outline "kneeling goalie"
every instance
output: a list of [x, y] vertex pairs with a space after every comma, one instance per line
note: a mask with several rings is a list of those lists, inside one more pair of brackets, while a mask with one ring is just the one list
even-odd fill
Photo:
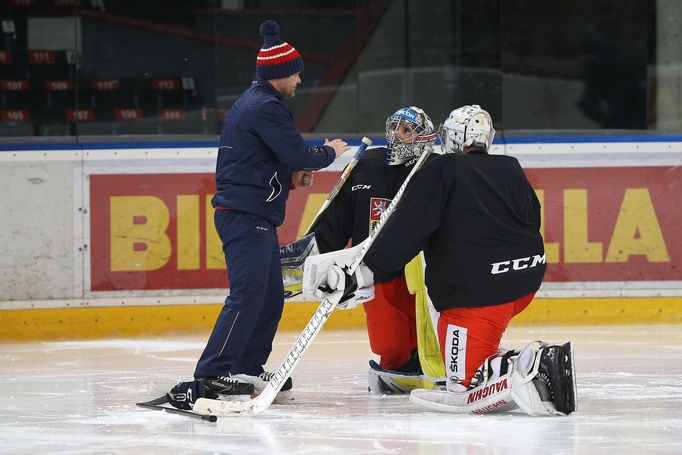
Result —
[[572, 343], [557, 344], [534, 342], [519, 350], [499, 350], [499, 343], [511, 319], [529, 305], [540, 286], [546, 267], [543, 239], [540, 232], [540, 204], [518, 161], [513, 157], [487, 154], [495, 133], [490, 115], [475, 104], [453, 110], [440, 129], [443, 155], [435, 156], [414, 176], [393, 213], [364, 257], [364, 262], [352, 276], [346, 273], [348, 263], [347, 254], [327, 253], [338, 256], [331, 261], [309, 258], [318, 266], [306, 268], [304, 282], [327, 291], [344, 290], [344, 299], [352, 299], [377, 282], [388, 280], [400, 273], [407, 262], [423, 249], [426, 261], [426, 284], [429, 295], [439, 313], [438, 337], [447, 377], [445, 386], [438, 389], [416, 389], [411, 392], [411, 401], [428, 409], [456, 413], [482, 413], [519, 409], [529, 415], [568, 415], [577, 409]]

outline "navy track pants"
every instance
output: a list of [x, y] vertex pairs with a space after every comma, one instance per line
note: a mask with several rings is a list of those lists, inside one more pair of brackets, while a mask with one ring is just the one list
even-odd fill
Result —
[[255, 215], [234, 210], [216, 210], [214, 217], [216, 228], [222, 241], [230, 284], [230, 292], [218, 317], [207, 344], [196, 366], [194, 377], [214, 377], [235, 374], [257, 375], [261, 373], [272, 349], [272, 344], [283, 309], [284, 299], [278, 239], [275, 227], [265, 219]]

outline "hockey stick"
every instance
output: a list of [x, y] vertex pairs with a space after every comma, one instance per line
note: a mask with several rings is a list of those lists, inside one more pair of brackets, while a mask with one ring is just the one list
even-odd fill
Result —
[[[224, 401], [200, 398], [194, 403], [193, 411], [199, 414], [206, 415], [228, 416], [233, 415], [256, 415], [262, 413], [271, 405], [285, 381], [290, 377], [292, 372], [340, 301], [344, 291], [340, 290], [329, 295], [323, 299], [282, 363], [264, 390], [255, 399], [248, 401]], [[421, 168], [434, 149], [427, 147], [397, 192], [395, 196], [387, 208], [382, 214], [379, 222], [368, 238], [363, 242], [362, 247], [354, 257], [347, 271], [349, 275], [353, 274], [359, 266], [370, 247], [395, 209], [413, 175]]]
[[144, 407], [150, 409], [162, 411], [169, 413], [184, 415], [189, 417], [196, 418], [204, 420], [211, 422], [216, 422], [218, 418], [214, 415], [204, 415], [198, 414], [188, 410], [173, 408], [162, 406], [169, 402], [167, 396], [163, 396], [156, 399], [146, 402], [142, 402], [136, 403], [137, 406]]
[[366, 150], [368, 146], [372, 144], [372, 140], [364, 136], [361, 143], [353, 157], [348, 164], [321, 207], [320, 208], [307, 229], [303, 235], [304, 237], [312, 231], [319, 221], [322, 215], [333, 200], [338, 194], [348, 178], [357, 163]]
[[[369, 138], [363, 137], [362, 142], [358, 149], [329, 194], [305, 232], [302, 238], [285, 246], [280, 248], [280, 255], [282, 258], [282, 274], [284, 283], [285, 299], [290, 299], [301, 294], [302, 290], [301, 280], [303, 273], [302, 267], [305, 260], [310, 254], [319, 254], [314, 233], [310, 242], [305, 244], [304, 239], [311, 236], [311, 232], [319, 222], [328, 207], [338, 194], [350, 175], [353, 169], [367, 148], [372, 142]], [[301, 249], [305, 249], [297, 256], [291, 259], [291, 254]]]

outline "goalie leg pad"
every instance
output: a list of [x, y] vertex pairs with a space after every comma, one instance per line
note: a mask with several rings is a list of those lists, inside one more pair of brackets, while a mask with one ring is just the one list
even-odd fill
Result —
[[[479, 370], [469, 389], [459, 384], [448, 383], [447, 390], [412, 390], [410, 400], [417, 405], [440, 412], [459, 413], [475, 413], [479, 414], [500, 411], [508, 411], [518, 408], [529, 416], [559, 416], [568, 415], [576, 409], [576, 398], [575, 377], [573, 369], [573, 351], [571, 342], [561, 345], [552, 345], [535, 341], [520, 351], [509, 351], [503, 355], [497, 355], [487, 359]], [[535, 348], [536, 343], [540, 348]]]
[[421, 389], [413, 390], [410, 395], [410, 401], [420, 406], [434, 411], [459, 414], [470, 413], [480, 414], [510, 410], [515, 408], [512, 398], [511, 389], [511, 375], [505, 375], [495, 380], [468, 390], [463, 385], [448, 385], [449, 390], [427, 390]]
[[307, 257], [318, 255], [319, 251], [314, 232], [305, 237], [281, 247], [280, 252], [283, 282], [285, 294], [285, 299], [301, 294], [302, 290], [303, 274], [304, 264]]
[[428, 377], [418, 372], [404, 372], [382, 369], [375, 361], [370, 360], [369, 364], [370, 368], [368, 374], [369, 391], [373, 394], [406, 394], [415, 389], [433, 389], [438, 386]]

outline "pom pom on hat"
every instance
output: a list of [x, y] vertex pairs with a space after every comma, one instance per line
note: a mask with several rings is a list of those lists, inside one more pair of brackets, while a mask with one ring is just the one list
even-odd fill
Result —
[[285, 78], [302, 70], [304, 66], [302, 58], [295, 48], [282, 40], [279, 36], [279, 25], [273, 20], [267, 20], [261, 24], [259, 29], [260, 33], [264, 38], [264, 44], [257, 56], [256, 69], [256, 75], [265, 79], [276, 79]]
[[264, 36], [271, 35], [279, 35], [279, 25], [273, 20], [267, 20], [260, 25], [260, 35]]

